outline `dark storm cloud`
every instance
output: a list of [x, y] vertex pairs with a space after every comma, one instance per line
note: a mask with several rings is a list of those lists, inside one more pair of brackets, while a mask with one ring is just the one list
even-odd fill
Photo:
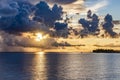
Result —
[[74, 2], [78, 0], [27, 0], [30, 1], [32, 3], [38, 3], [40, 1], [46, 1], [47, 3], [51, 3], [54, 4], [52, 3], [63, 4], [69, 4]]
[[[97, 15], [95, 14], [92, 15], [92, 13], [90, 9], [87, 13], [87, 19], [82, 18], [82, 19], [79, 20], [79, 23], [82, 25], [83, 29], [81, 32], [82, 34], [84, 32], [85, 35], [87, 35], [91, 33], [91, 32], [94, 33], [92, 32], [96, 33], [95, 32], [100, 30], [98, 29], [100, 22], [99, 24], [99, 19]], [[107, 33], [108, 34], [112, 37], [116, 37], [117, 35], [116, 31], [115, 33], [113, 29], [114, 27], [112, 15], [108, 14], [104, 17], [104, 22], [102, 22], [102, 26], [105, 31], [105, 35]]]
[[55, 25], [55, 29], [56, 31], [63, 30], [69, 26], [67, 25], [69, 24], [65, 23], [56, 22]]
[[41, 1], [37, 4], [36, 5], [37, 10], [35, 12], [35, 18], [34, 19], [38, 21], [44, 20], [41, 22], [43, 22], [48, 26], [53, 27], [54, 24], [56, 20], [60, 20], [63, 12], [62, 11], [62, 7], [57, 5], [56, 3], [52, 8], [51, 10], [49, 6], [46, 2], [42, 1]]
[[12, 2], [6, 1], [1, 0], [0, 3], [0, 16], [6, 16], [4, 17], [10, 16], [14, 16], [18, 14], [18, 4], [16, 2], [10, 1]]
[[[79, 12], [84, 9], [85, 10], [83, 6], [84, 1], [82, 0], [26, 0], [28, 1], [32, 4], [34, 4], [34, 5], [39, 3], [40, 1], [44, 1], [48, 3], [50, 6], [50, 7], [54, 5], [54, 4], [58, 4], [62, 6], [63, 7], [65, 12], [70, 12], [68, 11], [74, 10], [78, 12]], [[17, 0], [15, 0], [15, 1], [16, 1]], [[73, 6], [74, 6], [74, 7], [73, 8]], [[75, 11], [75, 13], [76, 13], [76, 12]]]
[[6, 16], [4, 17], [13, 16], [17, 15], [18, 11], [16, 8], [6, 7], [2, 8], [0, 8], [0, 16]]
[[113, 20], [112, 15], [108, 14], [107, 14], [104, 19], [105, 21], [104, 25], [103, 23], [103, 28], [106, 32], [107, 33], [112, 37], [116, 37], [114, 36], [117, 35], [117, 33], [113, 31], [114, 24], [112, 22]]
[[[57, 5], [58, 4], [53, 5], [53, 6], [51, 9], [49, 6], [46, 2], [42, 1], [41, 1], [35, 5], [32, 4], [26, 0], [18, 1], [20, 0], [5, 0], [7, 1], [2, 1], [0, 4], [2, 3], [2, 6], [0, 8], [0, 29], [1, 29], [7, 32], [18, 33], [18, 32], [22, 32], [37, 31], [42, 29], [40, 28], [44, 29], [41, 27], [45, 27], [40, 24], [40, 23], [44, 23], [45, 25], [53, 27], [56, 20], [60, 20], [63, 12], [62, 11], [62, 7]], [[34, 16], [32, 20], [32, 18], [30, 19], [31, 14], [33, 16]]]
[[30, 21], [29, 16], [32, 10], [31, 9], [31, 5], [29, 3], [23, 2], [14, 2], [12, 3], [8, 1], [7, 3], [2, 2], [6, 5], [4, 6], [3, 7], [0, 11], [2, 11], [0, 13], [2, 14], [3, 12], [3, 15], [1, 15], [0, 22], [0, 29], [1, 29], [8, 32], [11, 31], [17, 31], [15, 32], [20, 31], [22, 31], [20, 32], [24, 31], [28, 30], [26, 29], [31, 30], [31, 27], [33, 29], [32, 25], [33, 23], [34, 22]]
[[[27, 1], [12, 0], [12, 2], [8, 1], [3, 2], [4, 5], [2, 5], [0, 6], [1, 12], [1, 14], [5, 13], [3, 14], [5, 15], [0, 15], [0, 51], [9, 51], [13, 50], [14, 52], [14, 49], [19, 51], [23, 51], [25, 47], [32, 47], [39, 48], [37, 47], [46, 48], [50, 48], [55, 41], [54, 40], [54, 39], [49, 38], [42, 40], [39, 42], [35, 41], [35, 40], [30, 38], [29, 36], [23, 37], [23, 35], [22, 34], [27, 32], [27, 33], [31, 34], [36, 37], [33, 33], [40, 32], [44, 34], [47, 33], [48, 35], [49, 31], [49, 27], [45, 25], [50, 25], [52, 23], [51, 27], [52, 26], [54, 26], [54, 22], [59, 19], [61, 18], [62, 12], [62, 7], [59, 6], [55, 4], [51, 9], [48, 4], [45, 2], [40, 2], [36, 5], [34, 5], [30, 3]], [[10, 8], [13, 9], [13, 10], [9, 10], [9, 12], [6, 12], [6, 15], [5, 12], [5, 10]], [[14, 11], [15, 8], [18, 11], [15, 14], [11, 14], [15, 12]]]
[[77, 1], [78, 0], [45, 0], [48, 2], [52, 3], [65, 4], [69, 4]]
[[25, 32], [31, 32], [36, 31], [40, 30], [39, 31], [43, 30], [47, 32], [48, 30], [48, 28], [44, 26], [37, 21], [35, 21], [31, 19], [30, 18], [31, 14], [33, 14], [33, 12], [34, 12], [36, 8], [34, 7], [37, 7], [33, 5], [27, 1], [22, 1], [24, 0], [20, 1], [14, 0], [14, 1], [12, 0], [12, 2], [8, 0], [6, 1], [4, 3], [4, 1], [0, 3], [3, 3], [1, 7], [0, 8], [0, 17], [1, 15], [0, 20], [0, 29], [10, 33], [14, 33]]
[[87, 18], [92, 20], [81, 19], [80, 18], [79, 23], [82, 24], [82, 26], [84, 29], [85, 30], [91, 33], [92, 32], [96, 33], [94, 32], [96, 32], [98, 28], [99, 22], [98, 16], [95, 14], [92, 15], [92, 13], [90, 9], [87, 13]]

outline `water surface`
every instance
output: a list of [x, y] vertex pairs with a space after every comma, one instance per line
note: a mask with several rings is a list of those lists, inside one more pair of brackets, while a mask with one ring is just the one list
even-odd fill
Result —
[[94, 53], [88, 54], [70, 53], [72, 54], [62, 53], [50, 53], [46, 54], [40, 53], [41, 54], [27, 53], [0, 53], [0, 80], [119, 80], [120, 78], [120, 54], [112, 53], [114, 54], [108, 54], [100, 53], [102, 54]]

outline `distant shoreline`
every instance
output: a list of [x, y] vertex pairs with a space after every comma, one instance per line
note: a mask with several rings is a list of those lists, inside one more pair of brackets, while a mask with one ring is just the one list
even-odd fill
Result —
[[92, 53], [120, 53], [120, 50], [107, 49], [97, 49], [92, 51], [94, 52]]
[[44, 50], [36, 51], [22, 51], [24, 52], [17, 51], [13, 52], [15, 51], [11, 51], [7, 52], [9, 51], [1, 52], [0, 53], [26, 53], [30, 54], [37, 53], [35, 54], [39, 53], [38, 54], [42, 52], [43, 53], [69, 53], [67, 54], [75, 53], [73, 54], [77, 53], [84, 54], [97, 53], [120, 53], [120, 50], [106, 49], [96, 49], [91, 51], [87, 51], [81, 50], [80, 49], [76, 50], [72, 49], [74, 50], [70, 49], [72, 50], [68, 49], [70, 50], [66, 49], [42, 49]]

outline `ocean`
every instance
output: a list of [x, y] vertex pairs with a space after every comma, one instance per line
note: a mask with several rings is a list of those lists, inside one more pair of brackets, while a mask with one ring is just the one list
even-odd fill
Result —
[[120, 80], [120, 54], [114, 53], [92, 53], [86, 54], [82, 53], [46, 53], [40, 52], [36, 54], [37, 53], [25, 53], [21, 52], [17, 53], [7, 52], [3, 52], [5, 53], [0, 53], [0, 80]]

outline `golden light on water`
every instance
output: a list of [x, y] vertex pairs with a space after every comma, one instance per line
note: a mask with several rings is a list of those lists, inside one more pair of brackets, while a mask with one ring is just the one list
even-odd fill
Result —
[[42, 52], [36, 52], [33, 59], [32, 60], [32, 65], [35, 65], [31, 67], [30, 67], [32, 71], [31, 76], [32, 74], [31, 79], [32, 80], [42, 80], [40, 79], [44, 80], [48, 80], [47, 77], [47, 65], [46, 67], [47, 60], [45, 55], [44, 54], [46, 53]]
[[46, 53], [42, 52], [36, 52], [36, 54], [40, 55], [44, 55]]

